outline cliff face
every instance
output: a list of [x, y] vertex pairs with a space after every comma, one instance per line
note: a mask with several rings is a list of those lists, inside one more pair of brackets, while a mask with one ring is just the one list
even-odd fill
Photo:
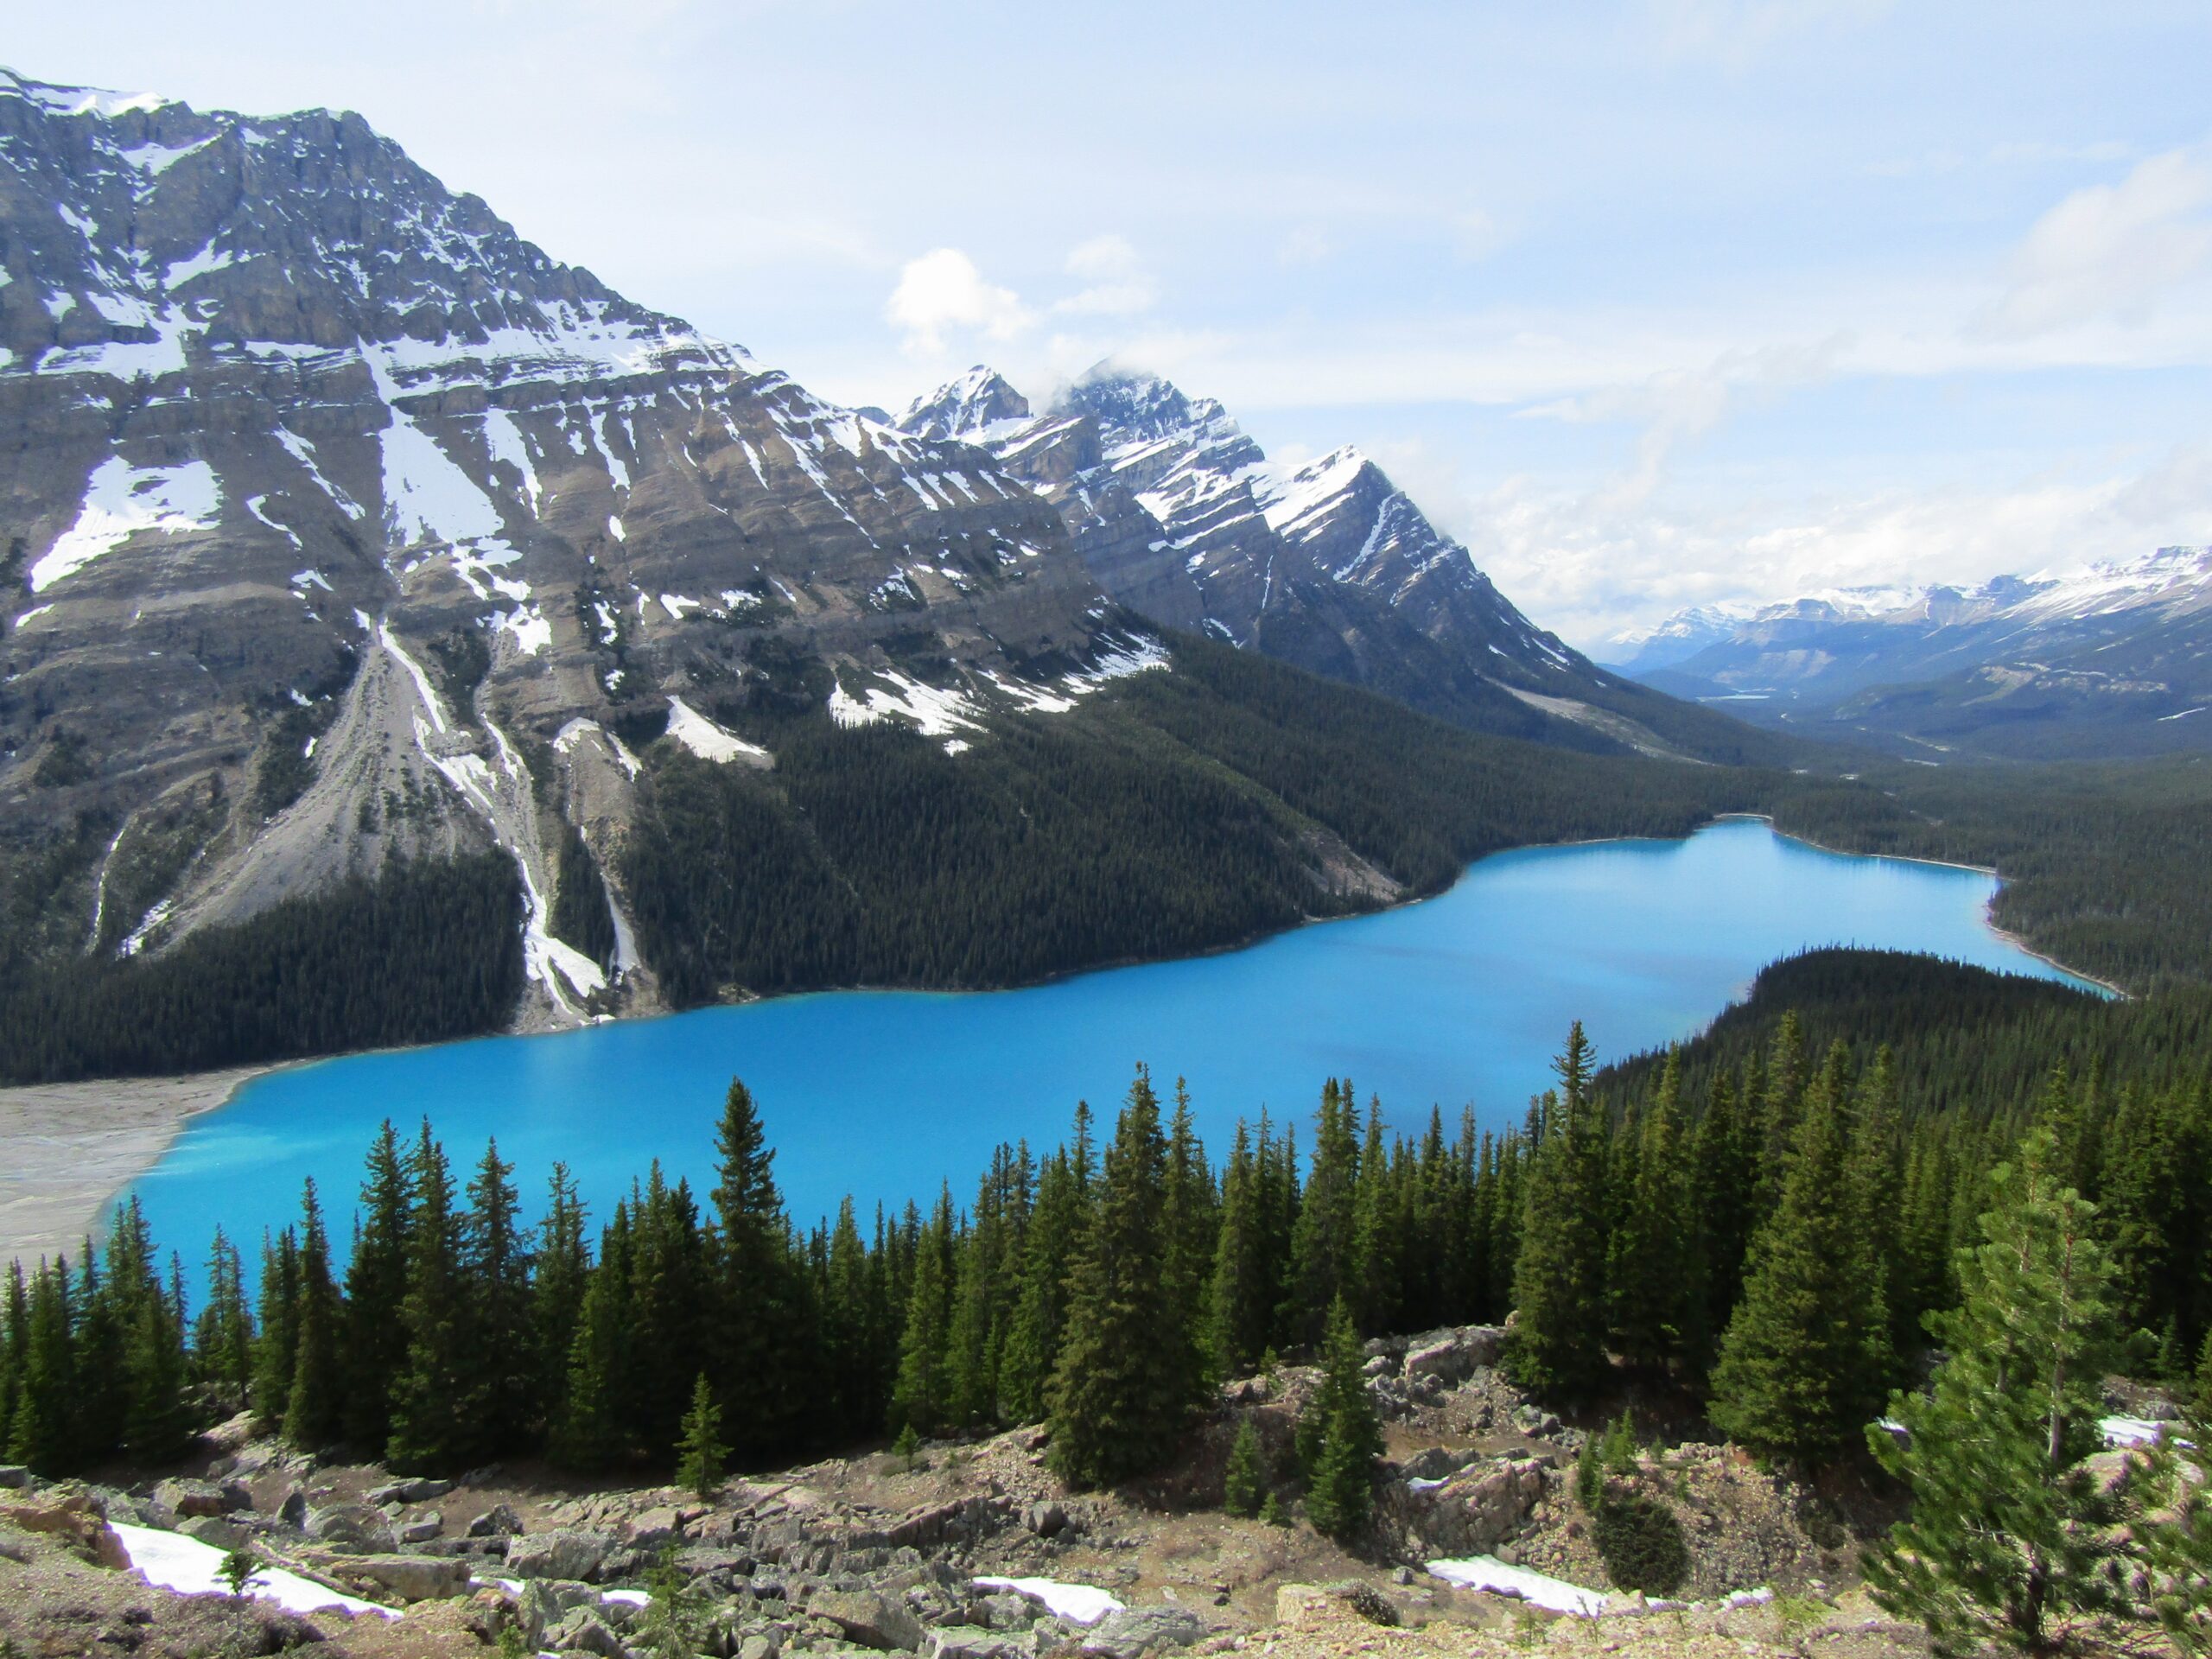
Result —
[[637, 744], [664, 731], [714, 760], [767, 766], [773, 757], [728, 728], [806, 708], [921, 723], [944, 696], [971, 709], [1147, 655], [1076, 558], [1059, 514], [974, 448], [911, 435], [823, 402], [743, 352], [635, 304], [522, 240], [479, 199], [453, 194], [354, 115], [316, 111], [266, 119], [42, 85], [0, 72], [0, 836], [27, 836], [90, 810], [121, 822], [108, 861], [123, 865], [158, 824], [175, 873], [154, 906], [88, 921], [93, 949], [158, 944], [401, 852], [499, 843], [515, 853], [531, 897], [531, 966], [549, 1007], [569, 1007], [601, 972], [543, 934], [562, 818], [603, 852], [626, 821]]

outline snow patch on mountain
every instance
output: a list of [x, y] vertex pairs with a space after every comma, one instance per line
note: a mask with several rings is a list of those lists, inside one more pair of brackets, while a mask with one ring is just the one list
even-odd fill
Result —
[[118, 455], [110, 455], [90, 475], [77, 519], [31, 567], [28, 577], [31, 593], [39, 594], [143, 531], [169, 535], [212, 527], [217, 521], [222, 496], [217, 476], [207, 462], [197, 460], [167, 467], [136, 467]]

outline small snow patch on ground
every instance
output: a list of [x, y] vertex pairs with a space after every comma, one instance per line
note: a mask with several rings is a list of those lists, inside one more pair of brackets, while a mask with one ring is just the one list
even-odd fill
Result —
[[1011, 1591], [1041, 1603], [1052, 1615], [1081, 1625], [1093, 1625], [1112, 1613], [1124, 1610], [1124, 1604], [1108, 1592], [1093, 1586], [1065, 1583], [1043, 1578], [977, 1577], [973, 1582], [978, 1589]]
[[1551, 1611], [1594, 1617], [1603, 1609], [1605, 1593], [1506, 1564], [1491, 1554], [1459, 1560], [1443, 1560], [1428, 1562], [1427, 1571], [1447, 1582], [1467, 1588], [1513, 1596]]
[[[111, 1527], [133, 1568], [149, 1585], [185, 1594], [229, 1593], [219, 1572], [226, 1553], [214, 1546], [175, 1533], [113, 1522]], [[301, 1614], [333, 1608], [353, 1613], [377, 1613], [389, 1619], [402, 1617], [396, 1610], [348, 1596], [279, 1568], [263, 1567], [245, 1587], [246, 1595]]]

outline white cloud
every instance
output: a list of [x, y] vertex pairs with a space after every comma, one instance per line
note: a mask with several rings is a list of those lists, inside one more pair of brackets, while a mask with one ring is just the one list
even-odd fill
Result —
[[948, 334], [953, 331], [975, 332], [995, 342], [1013, 340], [1034, 321], [1014, 291], [987, 283], [973, 260], [961, 250], [941, 247], [907, 263], [886, 307], [886, 318], [904, 334], [906, 349], [913, 354], [937, 356], [946, 349]]
[[1076, 315], [1132, 315], [1149, 309], [1158, 298], [1157, 288], [1132, 245], [1119, 235], [1103, 234], [1084, 242], [1070, 252], [1064, 269], [1086, 285], [1079, 291], [1054, 303], [1054, 311]]
[[2140, 162], [2119, 183], [2077, 189], [2039, 219], [2014, 257], [2010, 287], [1976, 320], [1979, 331], [1999, 338], [2022, 338], [2110, 319], [2132, 327], [2145, 321], [2163, 297], [2204, 269], [2212, 252], [2212, 168], [2200, 149], [2169, 151]]

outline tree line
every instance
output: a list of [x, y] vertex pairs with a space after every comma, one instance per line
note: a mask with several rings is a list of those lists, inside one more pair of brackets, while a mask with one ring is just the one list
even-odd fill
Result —
[[964, 1205], [945, 1189], [930, 1207], [796, 1228], [784, 1208], [758, 1109], [741, 1082], [723, 1103], [715, 1185], [702, 1195], [656, 1167], [594, 1229], [562, 1168], [533, 1226], [494, 1144], [459, 1175], [428, 1124], [404, 1138], [388, 1124], [370, 1149], [348, 1248], [340, 1255], [312, 1184], [296, 1223], [260, 1243], [256, 1296], [238, 1244], [218, 1235], [197, 1311], [188, 1311], [181, 1263], [161, 1269], [135, 1205], [119, 1212], [105, 1250], [12, 1275], [0, 1325], [0, 1417], [12, 1455], [47, 1471], [82, 1467], [118, 1452], [152, 1458], [183, 1422], [246, 1406], [302, 1448], [344, 1445], [408, 1469], [450, 1470], [529, 1450], [582, 1471], [666, 1463], [703, 1376], [736, 1456], [760, 1465], [903, 1427], [937, 1435], [1046, 1420], [1063, 1471], [1081, 1482], [1116, 1481], [1163, 1459], [1220, 1380], [1327, 1345], [1332, 1310], [1359, 1336], [1513, 1318], [1507, 1363], [1523, 1386], [1563, 1404], [1590, 1402], [1627, 1380], [1682, 1388], [1724, 1432], [1763, 1455], [1813, 1468], [1859, 1455], [1862, 1427], [1922, 1362], [1924, 1319], [1959, 1303], [1958, 1251], [1971, 1240], [1989, 1171], [2039, 1126], [2069, 1185], [2091, 1202], [2137, 1370], [2185, 1377], [2212, 1344], [2212, 1103], [2207, 1086], [2110, 1089], [2056, 1071], [2031, 1103], [1981, 1116], [1910, 1110], [1914, 1084], [1886, 1051], [1862, 1068], [1842, 1042], [1812, 1052], [1796, 1014], [1692, 1098], [1677, 1053], [1623, 1105], [1605, 1104], [1579, 1024], [1523, 1124], [1479, 1132], [1471, 1116], [1395, 1136], [1345, 1080], [1327, 1082], [1302, 1148], [1294, 1125], [1240, 1124], [1224, 1160], [1210, 1160], [1179, 1084], [1163, 1103], [1141, 1069], [1103, 1145], [1087, 1106], [1052, 1154], [1002, 1146]]

